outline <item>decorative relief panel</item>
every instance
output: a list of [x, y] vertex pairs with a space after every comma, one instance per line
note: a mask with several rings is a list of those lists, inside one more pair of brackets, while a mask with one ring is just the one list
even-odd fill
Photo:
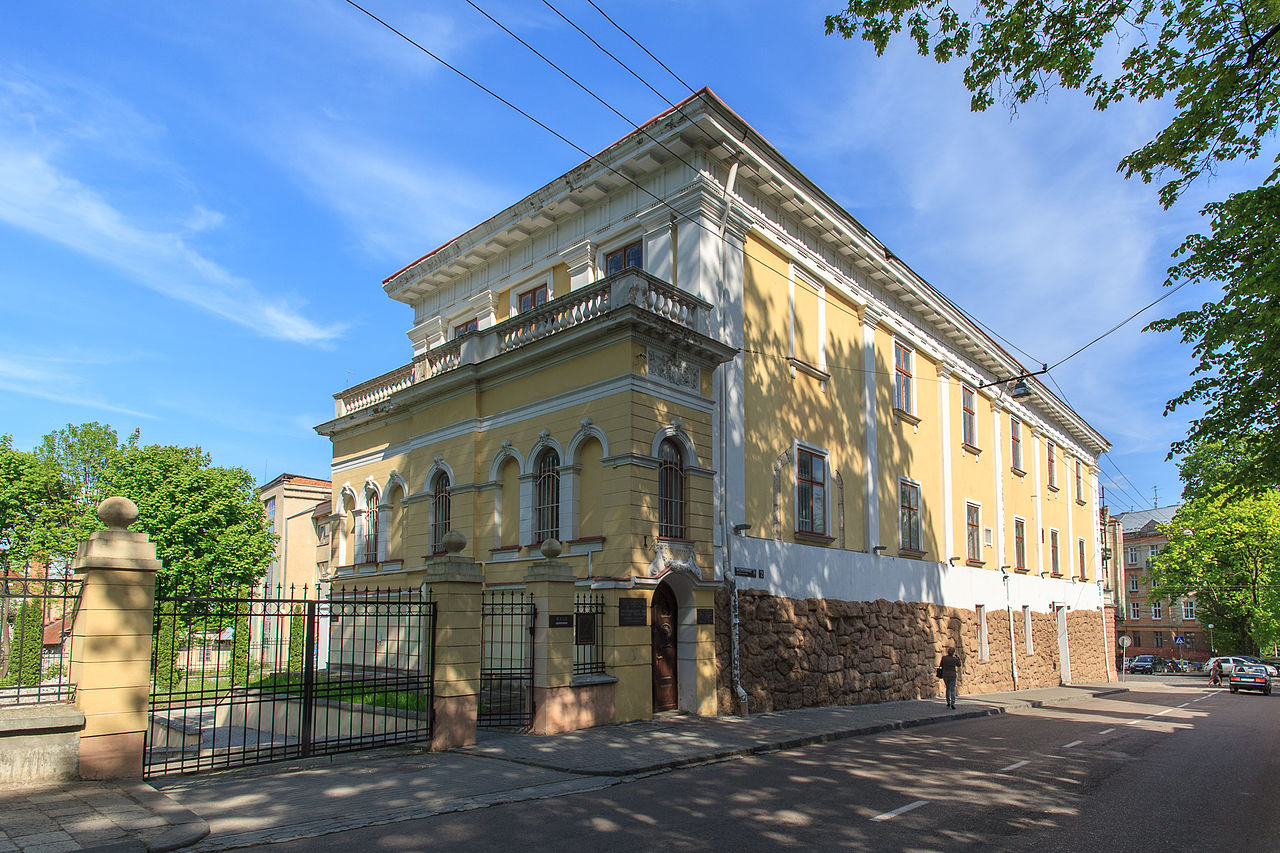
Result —
[[648, 375], [663, 382], [697, 391], [700, 387], [700, 372], [699, 367], [678, 356], [649, 348], [647, 352]]

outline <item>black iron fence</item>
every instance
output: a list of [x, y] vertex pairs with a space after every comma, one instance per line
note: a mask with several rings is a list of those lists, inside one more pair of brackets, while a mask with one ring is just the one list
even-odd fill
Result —
[[523, 589], [486, 590], [482, 596], [481, 666], [477, 724], [481, 727], [528, 728], [533, 722], [533, 632], [536, 607]]
[[578, 593], [575, 597], [574, 628], [574, 656], [573, 673], [575, 676], [605, 673], [605, 669], [602, 639], [602, 629], [604, 621], [605, 607], [603, 596], [592, 593]]
[[72, 651], [72, 628], [80, 596], [81, 580], [73, 577], [6, 577], [0, 583], [0, 705], [27, 704], [70, 701], [75, 697], [71, 673]]
[[175, 598], [158, 600], [152, 671], [151, 716], [146, 742], [146, 774], [154, 775], [238, 766], [429, 739], [431, 733], [436, 605], [414, 588], [329, 593], [305, 588], [265, 590], [238, 597]]

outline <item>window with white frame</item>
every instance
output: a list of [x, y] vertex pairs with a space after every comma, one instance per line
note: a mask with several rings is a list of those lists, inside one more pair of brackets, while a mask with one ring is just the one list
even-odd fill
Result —
[[1139, 549], [1136, 547], [1131, 547], [1127, 549], [1128, 551], [1128, 564], [1135, 565], [1139, 562]]
[[827, 463], [825, 453], [813, 448], [798, 446], [796, 450], [797, 459], [796, 492], [796, 526], [797, 532], [821, 535], [826, 535], [827, 531], [826, 519], [827, 505]]
[[442, 553], [444, 549], [443, 540], [450, 527], [451, 517], [450, 481], [448, 474], [444, 471], [440, 471], [432, 478], [431, 489], [432, 513], [431, 540], [433, 553]]
[[380, 498], [376, 490], [369, 488], [366, 492], [366, 510], [364, 518], [364, 538], [363, 563], [376, 563], [379, 559], [379, 539], [380, 515], [378, 505]]
[[559, 539], [560, 534], [559, 521], [560, 487], [560, 461], [558, 453], [553, 448], [545, 448], [540, 455], [536, 463], [534, 521], [534, 545], [549, 539]]
[[905, 479], [901, 479], [899, 485], [900, 523], [900, 550], [922, 552], [920, 513], [920, 485]]
[[1014, 518], [1014, 567], [1017, 569], [1026, 569], [1025, 520], [1020, 518]]
[[537, 286], [529, 290], [519, 294], [518, 301], [518, 313], [522, 314], [546, 303], [549, 297], [549, 291], [548, 287], [545, 283]]
[[1031, 609], [1029, 605], [1023, 605], [1022, 610], [1024, 631], [1025, 647], [1025, 653], [1029, 655], [1034, 654], [1033, 635], [1031, 616]]
[[1196, 619], [1196, 614], [1195, 599], [1182, 599], [1182, 619], [1191, 621]]
[[982, 558], [981, 519], [981, 510], [979, 505], [970, 502], [966, 504], [966, 557], [969, 562], [980, 562]]
[[455, 339], [472, 332], [478, 331], [478, 318], [472, 318], [456, 325], [455, 324], [453, 335]]
[[1077, 554], [1078, 558], [1078, 578], [1081, 580], [1087, 580], [1086, 561], [1086, 541], [1081, 537], [1078, 541], [1078, 550]]
[[985, 605], [977, 605], [975, 609], [978, 623], [978, 634], [979, 658], [986, 661], [989, 657], [989, 647], [988, 630]]
[[659, 501], [659, 537], [664, 538], [682, 539], [686, 537], [685, 514], [685, 473], [683, 465], [683, 455], [675, 440], [671, 438], [666, 438], [659, 444]]
[[1021, 471], [1023, 470], [1022, 449], [1022, 441], [1021, 437], [1022, 425], [1021, 421], [1016, 418], [1010, 418], [1010, 458], [1012, 468]]
[[962, 412], [962, 442], [966, 445], [977, 447], [977, 436], [975, 402], [975, 391], [968, 387], [963, 387], [961, 392]]
[[608, 253], [605, 259], [606, 275], [610, 275], [621, 271], [626, 268], [642, 268], [643, 255], [641, 242], [637, 241]]
[[1151, 601], [1151, 616], [1152, 620], [1158, 620], [1162, 619], [1162, 602], [1158, 601]]
[[1080, 460], [1074, 460], [1075, 495], [1076, 500], [1081, 503], [1085, 503], [1085, 498], [1083, 484], [1082, 464]]
[[1050, 529], [1050, 561], [1051, 571], [1053, 575], [1060, 575], [1059, 536], [1059, 531]]
[[1141, 618], [1140, 609], [1140, 602], [1130, 602], [1130, 618], [1133, 620], [1138, 620]]
[[914, 351], [899, 341], [894, 341], [895, 380], [894, 389], [894, 408], [898, 409], [909, 414], [913, 413], [913, 391]]
[[1049, 488], [1053, 490], [1057, 490], [1056, 458], [1056, 446], [1054, 442], [1048, 440], [1047, 445], [1047, 475]]
[[1128, 580], [1128, 588], [1130, 592], [1137, 592], [1139, 588], [1139, 579], [1137, 573], [1129, 573]]

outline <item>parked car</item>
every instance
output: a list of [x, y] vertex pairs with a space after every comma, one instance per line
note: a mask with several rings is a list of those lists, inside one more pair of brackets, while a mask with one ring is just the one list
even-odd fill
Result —
[[1266, 666], [1261, 664], [1244, 663], [1236, 666], [1228, 678], [1228, 686], [1231, 693], [1236, 693], [1241, 690], [1256, 690], [1268, 696], [1272, 693], [1272, 686], [1271, 677]]
[[1222, 656], [1210, 659], [1205, 665], [1205, 671], [1211, 669], [1214, 661], [1220, 662], [1223, 676], [1229, 676], [1238, 666], [1260, 666], [1267, 670], [1267, 674], [1272, 677], [1280, 677], [1280, 670], [1257, 659], [1249, 656], [1236, 655], [1234, 656]]
[[1153, 674], [1164, 670], [1164, 665], [1163, 660], [1154, 655], [1145, 654], [1134, 658], [1130, 666], [1129, 672], [1136, 674]]

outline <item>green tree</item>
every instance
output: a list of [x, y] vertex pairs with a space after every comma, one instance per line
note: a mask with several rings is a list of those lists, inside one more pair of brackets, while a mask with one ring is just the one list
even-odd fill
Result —
[[32, 599], [26, 601], [17, 613], [14, 628], [14, 646], [7, 662], [5, 675], [7, 683], [27, 686], [35, 686], [40, 684], [42, 675], [43, 629], [43, 612], [39, 601]]
[[56, 464], [35, 454], [23, 452], [12, 447], [12, 437], [4, 434], [0, 439], [0, 568], [6, 574], [25, 575], [35, 566], [46, 567], [52, 563], [66, 562], [74, 551], [74, 539], [68, 525], [72, 511], [69, 490]]
[[[963, 75], [973, 110], [984, 110], [1003, 98], [1013, 109], [1056, 86], [1085, 91], [1100, 112], [1126, 98], [1163, 100], [1175, 110], [1169, 124], [1119, 162], [1121, 173], [1146, 181], [1163, 180], [1158, 197], [1167, 209], [1192, 182], [1227, 161], [1271, 155], [1280, 111], [1280, 8], [1275, 0], [1086, 0], [1074, 2], [979, 0], [963, 14], [946, 0], [850, 0], [846, 10], [826, 17], [826, 32], [870, 41], [879, 55], [904, 28], [919, 53], [944, 63], [959, 57], [968, 62]], [[1191, 387], [1166, 405], [1166, 413], [1187, 405], [1204, 405], [1204, 415], [1193, 422], [1188, 437], [1174, 446], [1175, 452], [1251, 430], [1260, 433], [1272, 452], [1280, 448], [1280, 170], [1273, 167], [1261, 185], [1207, 205], [1201, 213], [1210, 220], [1210, 233], [1189, 236], [1175, 256], [1183, 258], [1169, 272], [1165, 285], [1209, 282], [1222, 284], [1222, 299], [1147, 326], [1156, 331], [1179, 329], [1199, 360]], [[1252, 492], [1280, 481], [1280, 452], [1261, 456], [1261, 465], [1242, 471]], [[1128, 47], [1120, 66], [1110, 63], [1111, 48]]]
[[274, 554], [276, 537], [270, 533], [251, 475], [243, 469], [212, 466], [210, 457], [198, 448], [154, 445], [140, 446], [135, 436], [125, 445], [108, 477], [111, 490], [133, 500], [140, 513], [135, 527], [151, 536], [163, 565], [157, 576], [157, 597], [184, 597], [234, 594], [236, 589], [249, 586], [264, 574]]
[[174, 602], [166, 599], [160, 605], [155, 637], [156, 649], [155, 676], [155, 686], [158, 691], [171, 692], [181, 678], [177, 667], [178, 647], [178, 623], [175, 612]]
[[1215, 636], [1221, 649], [1252, 652], [1280, 641], [1280, 493], [1271, 491], [1255, 497], [1198, 498], [1181, 506], [1168, 528], [1169, 543], [1155, 559], [1150, 570], [1152, 600], [1196, 596], [1198, 621], [1215, 624]]
[[[248, 685], [250, 660], [250, 632], [248, 603], [241, 603], [238, 607], [233, 633], [231, 663], [231, 680], [234, 685], [243, 686]], [[247, 598], [249, 590], [244, 590], [240, 593]]]
[[295, 604], [293, 610], [290, 621], [288, 652], [288, 673], [299, 673], [303, 672], [306, 617], [302, 604]]
[[59, 556], [67, 563], [74, 554], [75, 544], [103, 526], [96, 516], [97, 505], [108, 496], [108, 485], [112, 470], [120, 452], [118, 436], [111, 426], [95, 422], [69, 426], [44, 435], [34, 455], [58, 469], [64, 482], [69, 501], [68, 535], [69, 551]]

